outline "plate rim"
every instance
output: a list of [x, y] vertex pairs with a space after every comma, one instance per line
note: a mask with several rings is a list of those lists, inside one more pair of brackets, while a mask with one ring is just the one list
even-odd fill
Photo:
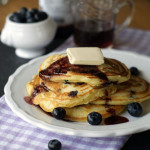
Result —
[[[5, 100], [8, 105], [14, 113], [22, 119], [31, 124], [40, 128], [45, 129], [49, 131], [60, 133], [68, 135], [80, 136], [85, 137], [102, 137], [119, 136], [126, 135], [130, 134], [144, 131], [149, 129], [150, 121], [147, 120], [148, 116], [144, 116], [144, 117], [140, 119], [144, 120], [140, 122], [137, 128], [136, 124], [132, 129], [125, 128], [125, 124], [127, 123], [123, 123], [122, 126], [121, 131], [119, 126], [119, 129], [108, 128], [108, 131], [95, 131], [71, 129], [69, 128], [52, 125], [45, 122], [41, 120], [37, 119], [32, 116], [28, 114], [24, 111], [16, 104], [11, 95], [12, 94], [11, 89], [11, 84], [13, 83], [14, 79], [21, 71], [24, 68], [34, 63], [39, 60], [41, 60], [45, 58], [50, 55], [64, 53], [64, 51], [58, 52], [54, 52], [48, 54], [37, 58], [33, 59], [17, 68], [15, 72], [10, 76], [4, 88], [5, 98]], [[106, 50], [103, 50], [112, 53], [118, 53], [127, 55], [131, 55], [135, 57], [141, 57], [150, 61], [150, 57], [133, 52], [126, 51], [122, 50], [121, 51], [114, 49], [110, 49]], [[116, 127], [121, 125], [119, 124], [117, 125], [110, 125], [111, 127], [115, 126]], [[137, 122], [139, 120], [134, 120], [136, 121], [132, 121], [132, 124]]]

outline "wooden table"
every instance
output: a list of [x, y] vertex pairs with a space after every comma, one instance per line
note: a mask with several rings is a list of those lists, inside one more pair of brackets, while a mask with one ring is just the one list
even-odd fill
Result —
[[[142, 29], [146, 30], [150, 30], [150, 0], [134, 0], [135, 6], [135, 11], [133, 20], [129, 27]], [[15, 12], [13, 11], [18, 11], [20, 8], [24, 6], [28, 8], [39, 8], [38, 4], [38, 0], [9, 0], [9, 2], [5, 5], [0, 5], [0, 31], [3, 28], [6, 16], [10, 13]], [[123, 9], [122, 9], [118, 15], [117, 18], [117, 23], [120, 24], [126, 16], [128, 13], [128, 7], [127, 7]], [[121, 0], [119, 1], [123, 1], [125, 0]]]

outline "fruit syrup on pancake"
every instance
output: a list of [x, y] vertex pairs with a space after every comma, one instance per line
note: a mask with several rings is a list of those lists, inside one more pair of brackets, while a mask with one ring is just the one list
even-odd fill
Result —
[[53, 63], [47, 68], [46, 69], [39, 72], [39, 76], [44, 80], [49, 80], [49, 78], [53, 75], [58, 75], [65, 74], [69, 71], [72, 71], [78, 73], [91, 74], [96, 76], [105, 81], [108, 81], [108, 79], [106, 75], [102, 72], [99, 70], [97, 66], [85, 65], [73, 65], [69, 63], [69, 60], [67, 56], [65, 57], [64, 57], [58, 60]]
[[124, 123], [129, 121], [127, 118], [122, 116], [116, 115], [115, 109], [111, 108], [109, 108], [109, 105], [106, 105], [106, 107], [108, 107], [107, 113], [108, 112], [112, 115], [109, 117], [104, 119], [104, 124], [108, 125], [112, 125], [117, 124]]
[[[33, 91], [31, 95], [32, 96], [28, 96], [24, 97], [24, 99], [27, 103], [36, 107], [40, 109], [41, 110], [43, 110], [41, 111], [48, 115], [52, 117], [53, 117], [53, 114], [50, 112], [48, 112], [44, 111], [38, 104], [37, 106], [32, 103], [34, 102], [32, 102], [35, 96], [40, 93], [43, 92], [48, 92], [49, 90], [45, 85], [42, 81], [41, 85], [36, 86]], [[66, 119], [65, 119], [61, 119], [68, 122], [74, 122]]]
[[24, 100], [28, 103], [32, 105], [34, 105], [32, 101], [33, 101], [34, 97], [38, 94], [44, 91], [47, 92], [50, 90], [45, 86], [46, 85], [42, 82], [41, 84], [35, 87], [31, 95], [32, 96], [28, 96], [24, 97]]
[[[127, 122], [130, 121], [126, 118], [121, 116], [116, 115], [115, 109], [111, 108], [109, 108], [108, 101], [112, 99], [110, 98], [108, 98], [108, 92], [109, 91], [105, 90], [105, 94], [106, 96], [105, 101], [106, 99], [106, 103], [105, 107], [108, 108], [107, 113], [108, 111], [111, 115], [112, 116], [104, 119], [104, 123], [107, 125], [111, 125], [116, 124]], [[42, 109], [41, 108], [40, 106], [35, 106], [32, 101], [33, 101], [34, 97], [38, 94], [44, 91], [46, 92], [50, 91], [49, 90], [45, 85], [44, 83], [40, 83], [42, 84], [35, 87], [33, 92], [32, 92], [31, 96], [26, 96], [24, 99], [28, 104], [33, 105], [36, 107], [40, 108], [44, 113], [51, 116], [52, 117], [53, 117], [52, 113], [48, 112], [46, 112]], [[69, 120], [63, 119], [65, 121], [72, 122], [74, 122]]]
[[104, 124], [109, 125], [117, 124], [124, 123], [130, 121], [126, 118], [118, 115], [116, 115], [116, 113], [115, 109], [109, 107], [111, 106], [108, 104], [111, 99], [111, 97], [109, 97], [108, 92], [109, 91], [105, 90], [105, 96], [107, 97], [104, 97], [105, 102], [105, 106], [107, 109], [108, 107], [107, 112], [111, 114], [111, 116], [107, 118], [104, 119]]
[[[57, 74], [58, 75], [65, 74], [68, 72], [66, 71], [71, 71], [79, 73], [93, 74], [94, 75], [105, 81], [105, 83], [101, 86], [107, 86], [111, 84], [117, 84], [117, 80], [116, 82], [108, 81], [108, 80], [107, 76], [98, 69], [97, 66], [83, 65], [73, 65], [69, 63], [69, 60], [67, 56], [58, 60], [53, 63], [47, 68], [44, 70], [40, 71], [39, 75], [43, 80], [47, 80], [49, 79], [51, 75], [53, 75]], [[114, 124], [123, 123], [128, 121], [128, 119], [124, 117], [118, 116], [115, 114], [115, 110], [111, 108], [110, 108], [107, 110], [110, 114], [111, 112], [111, 117], [106, 118], [104, 121], [104, 123], [110, 125], [110, 124]], [[49, 91], [45, 85], [44, 84], [44, 83], [36, 87], [31, 95], [32, 96], [25, 97], [25, 101], [28, 103], [33, 105], [32, 101], [35, 96], [43, 91]], [[106, 89], [105, 93], [106, 97], [106, 107], [109, 107], [108, 102], [108, 101], [112, 99], [108, 98], [108, 92]], [[50, 114], [49, 112], [48, 114], [52, 116], [51, 112]]]

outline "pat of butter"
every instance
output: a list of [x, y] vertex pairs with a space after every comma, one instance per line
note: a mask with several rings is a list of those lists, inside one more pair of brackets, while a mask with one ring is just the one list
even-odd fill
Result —
[[78, 47], [76, 48], [68, 48], [67, 51], [67, 56], [68, 54], [69, 61], [71, 64], [86, 65], [100, 65], [104, 63], [104, 58], [100, 48], [96, 47]]

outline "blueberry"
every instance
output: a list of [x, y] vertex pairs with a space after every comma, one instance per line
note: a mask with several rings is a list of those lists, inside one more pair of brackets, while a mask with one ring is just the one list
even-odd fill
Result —
[[68, 95], [69, 97], [73, 97], [77, 96], [78, 92], [77, 90], [75, 91], [71, 91]]
[[37, 22], [40, 21], [41, 21], [40, 18], [39, 14], [37, 12], [34, 16], [34, 18]]
[[92, 113], [88, 114], [87, 119], [88, 123], [92, 125], [97, 125], [101, 123], [102, 119], [102, 118], [101, 114], [100, 114], [96, 112], [90, 112]]
[[31, 17], [26, 19], [26, 23], [33, 23], [37, 21], [33, 18]]
[[132, 75], [136, 75], [136, 76], [140, 74], [139, 70], [135, 67], [131, 67], [130, 70], [130, 71]]
[[135, 117], [139, 117], [142, 113], [143, 110], [141, 105], [139, 103], [135, 102], [128, 104], [127, 109], [130, 115]]
[[54, 109], [53, 112], [53, 116], [57, 119], [63, 119], [65, 117], [66, 113], [66, 112], [63, 108], [59, 107], [58, 107]]
[[40, 21], [45, 20], [48, 16], [45, 12], [39, 11], [41, 12], [36, 13], [34, 17], [37, 21]]
[[52, 139], [54, 140], [50, 140], [48, 144], [48, 149], [51, 150], [60, 150], [62, 146], [61, 142], [56, 139]]
[[15, 13], [12, 13], [9, 19], [12, 21], [13, 21], [13, 17], [19, 14], [17, 12], [13, 12]]
[[26, 12], [26, 18], [34, 18], [35, 13], [32, 11], [30, 10]]
[[47, 13], [46, 13], [42, 11], [39, 12], [40, 15], [42, 20], [46, 19], [48, 17]]
[[39, 12], [38, 9], [34, 8], [29, 11], [33, 12], [35, 14]]
[[27, 11], [28, 11], [26, 7], [22, 7], [19, 12], [22, 16], [25, 16]]
[[16, 12], [14, 13], [10, 16], [10, 20], [15, 22], [19, 23], [23, 22], [23, 20], [20, 14]]

